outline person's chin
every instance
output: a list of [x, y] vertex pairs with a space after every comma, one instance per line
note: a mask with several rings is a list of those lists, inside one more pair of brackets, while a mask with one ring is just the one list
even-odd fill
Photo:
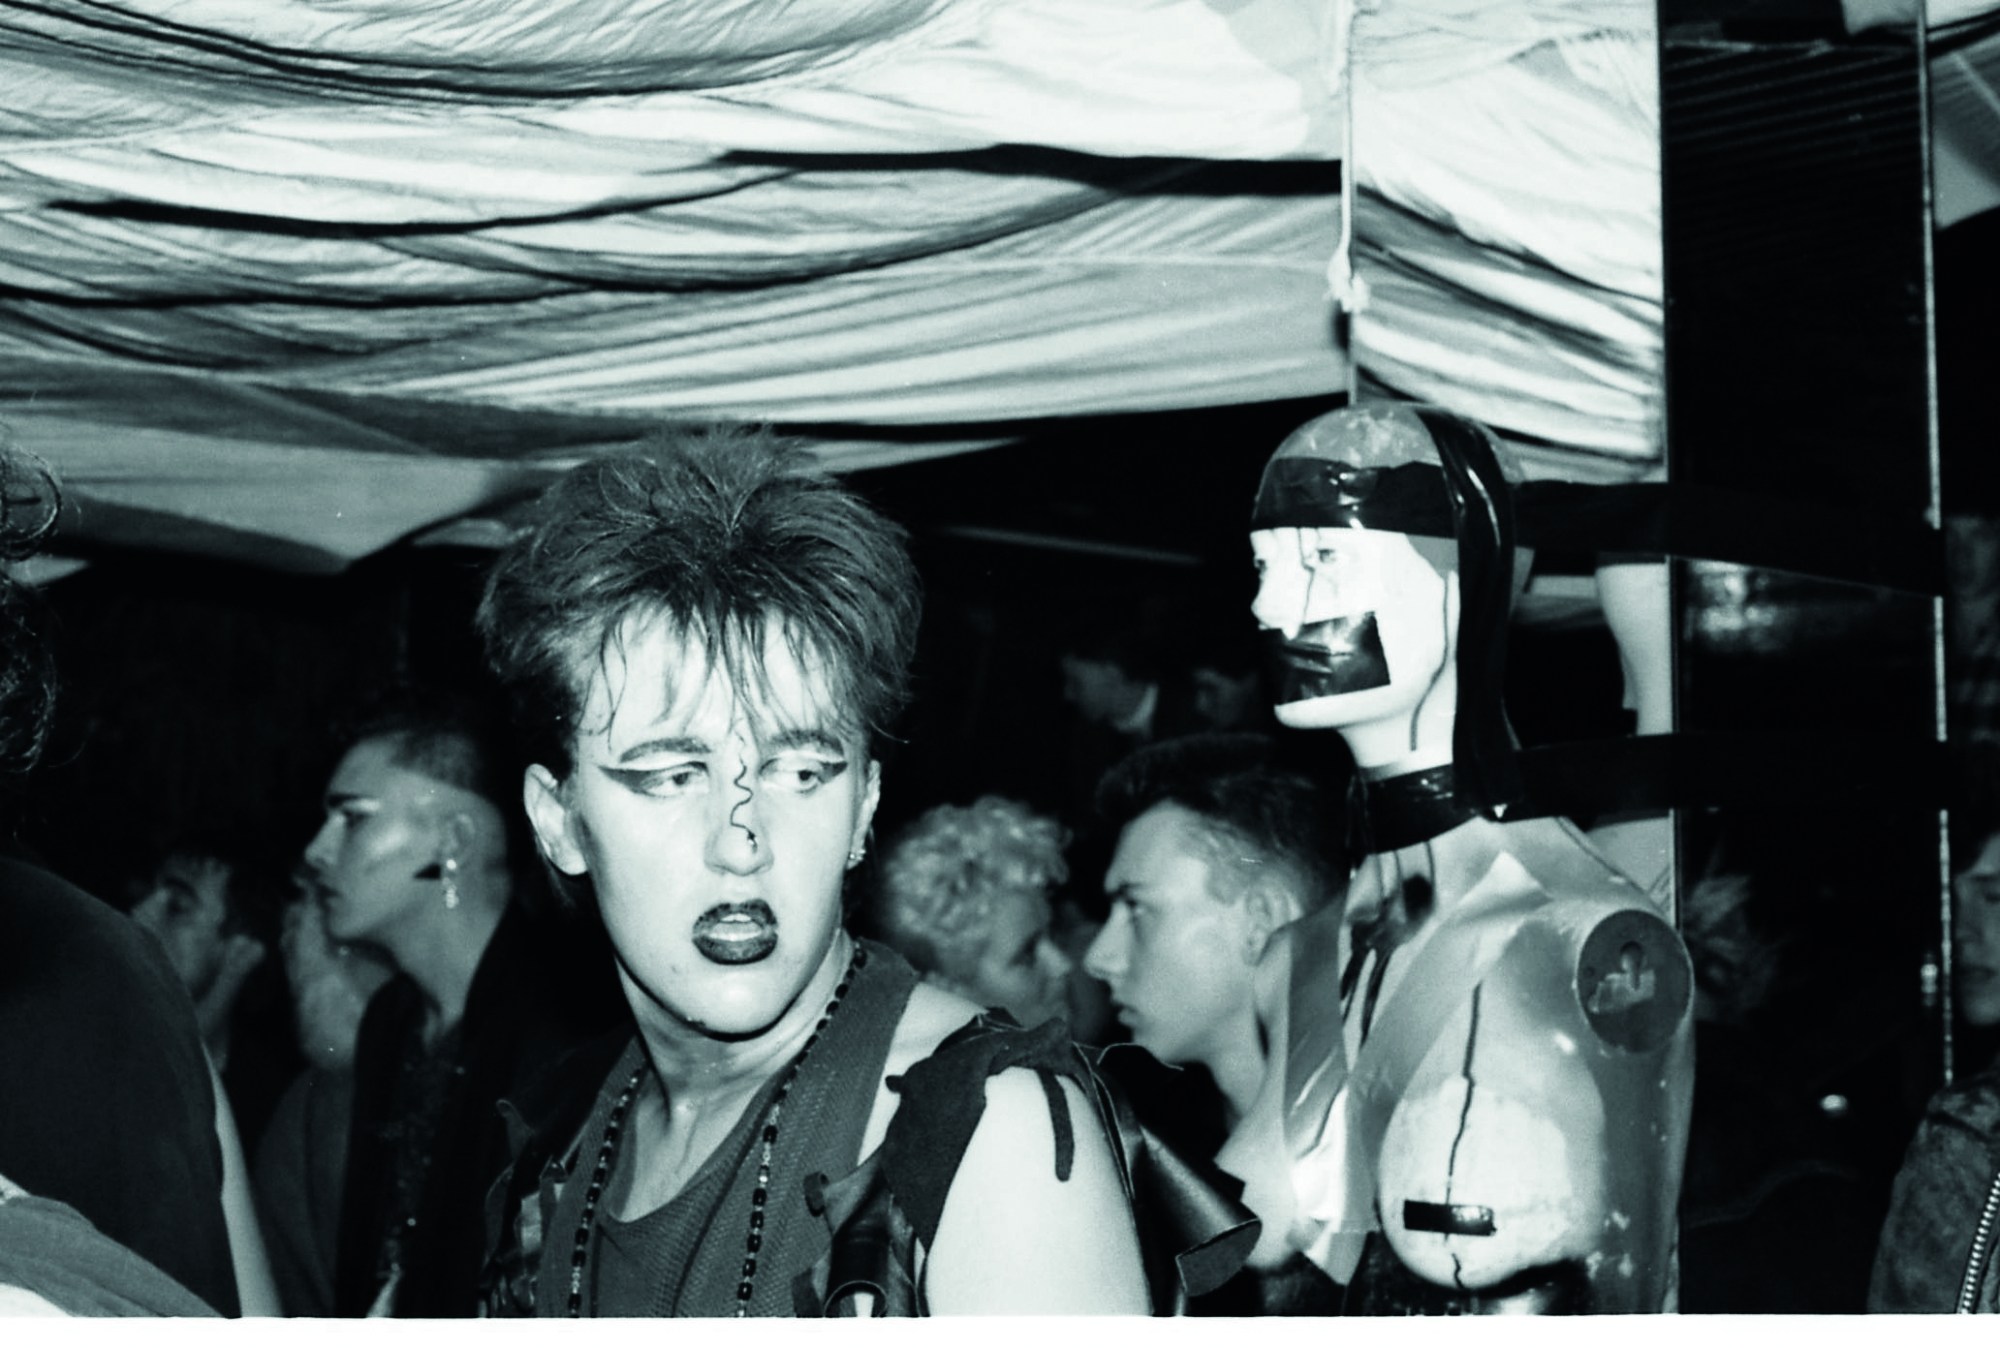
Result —
[[771, 1030], [805, 994], [813, 973], [775, 954], [742, 963], [716, 963], [703, 958], [690, 978], [664, 980], [669, 988], [678, 983], [674, 996], [658, 999], [678, 1019], [707, 1035], [728, 1040], [752, 1040]]
[[348, 916], [343, 907], [337, 907], [330, 901], [325, 910], [325, 931], [330, 941], [337, 945], [347, 945], [361, 939], [362, 933], [348, 922]]

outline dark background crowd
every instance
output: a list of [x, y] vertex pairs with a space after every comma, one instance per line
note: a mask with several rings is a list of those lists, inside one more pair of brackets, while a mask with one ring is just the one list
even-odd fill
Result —
[[[301, 902], [294, 872], [324, 813], [323, 795], [358, 708], [387, 689], [415, 686], [479, 699], [488, 693], [471, 618], [490, 553], [405, 546], [328, 576], [283, 575], [214, 562], [104, 552], [45, 592], [63, 692], [40, 770], [20, 802], [17, 844], [49, 868], [152, 928], [189, 992], [258, 1178], [326, 1229], [339, 1202], [338, 1150], [279, 1148], [347, 1116], [338, 1081], [367, 1000], [389, 975], [377, 951], [329, 939]], [[887, 763], [878, 853], [931, 808], [1002, 796], [1060, 824], [1066, 865], [1051, 894], [1064, 965], [1084, 985], [1083, 948], [1106, 915], [1102, 882], [1115, 838], [1091, 804], [1100, 776], [1142, 746], [1200, 730], [1267, 732], [1336, 799], [1347, 783], [1346, 751], [1334, 734], [1277, 731], [1255, 646], [1244, 514], [1273, 443], [1321, 404], [1072, 421], [1002, 450], [855, 474], [852, 484], [908, 531], [926, 590], [913, 705]], [[1767, 829], [1694, 816], [1680, 924], [1695, 963], [1699, 1019], [1695, 1113], [1681, 1208], [1681, 1308], [1690, 1311], [1861, 1311], [1896, 1170], [1940, 1079], [1947, 1033], [1961, 1079], [1992, 1058], [1996, 1033], [1970, 995], [1945, 1016], [1946, 934], [1934, 892], [1907, 893], [1894, 820], [1788, 816], [1774, 804]], [[1947, 456], [1954, 589], [1949, 610], [1955, 870], [1972, 867], [1995, 823], [1994, 725], [2000, 498], [1989, 456]], [[1525, 745], [1606, 737], [1626, 732], [1616, 648], [1586, 594], [1592, 558], [1545, 555], [1511, 637], [1506, 706]], [[1750, 649], [1759, 624], [1793, 623], [1869, 660], [1867, 607], [1814, 608], [1806, 595], [1700, 595], [1699, 622]], [[290, 1310], [331, 1310], [325, 1255], [269, 1242]], [[1939, 322], [1948, 334], [1992, 283], [1971, 274], [1968, 242]], [[1983, 936], [1961, 932], [1958, 961], [1969, 976], [1992, 976]], [[1946, 445], [1972, 445], [1992, 427], [1957, 424]]]
[[[217, 953], [183, 971], [214, 1023], [205, 1025], [251, 1157], [310, 1052], [312, 1034], [337, 1040], [384, 975], [368, 955], [288, 930], [288, 872], [320, 822], [323, 792], [353, 708], [384, 688], [413, 685], [479, 695], [485, 680], [469, 621], [488, 553], [440, 548], [393, 550], [334, 577], [281, 576], [207, 562], [108, 555], [49, 591], [64, 687], [59, 717], [20, 835], [55, 871], [141, 914], [178, 858], [216, 857], [233, 871], [226, 910], [210, 913], [217, 951], [254, 941], [266, 957], [232, 965]], [[1203, 729], [1273, 731], [1247, 604], [1254, 587], [1239, 517], [1272, 443], [1310, 407], [1284, 406], [1195, 416], [1118, 418], [1065, 429], [1008, 451], [857, 475], [855, 485], [910, 531], [927, 592], [914, 705], [891, 757], [878, 832], [886, 842], [929, 807], [998, 794], [1060, 821], [1070, 840], [1057, 924], [1075, 924], [1072, 963], [1104, 912], [1101, 885], [1113, 840], [1091, 812], [1091, 792], [1102, 772], [1145, 743]], [[1759, 857], [1759, 839], [1736, 832], [1710, 840], [1709, 883], [1683, 917], [1704, 994], [1694, 1132], [1683, 1202], [1682, 1303], [1685, 1310], [1858, 1310], [1892, 1177], [1937, 1074], [1935, 1021], [1936, 913], [1921, 903], [1840, 909], [1871, 852], [1832, 844], [1810, 859]], [[1524, 743], [1613, 736], [1626, 730], [1615, 647], [1582, 598], [1591, 559], [1550, 556], [1513, 636], [1507, 705]], [[301, 1027], [285, 991], [302, 941], [343, 974], [348, 1021]], [[1346, 780], [1345, 749], [1333, 734], [1283, 733], [1284, 753], [1338, 791]], [[334, 1178], [300, 1176], [292, 1166], [297, 1201], [329, 1204]]]

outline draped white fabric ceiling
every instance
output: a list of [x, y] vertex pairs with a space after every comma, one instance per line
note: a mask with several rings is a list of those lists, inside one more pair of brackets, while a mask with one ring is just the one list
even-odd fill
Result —
[[662, 419], [765, 419], [804, 428], [835, 465], [860, 466], [987, 445], [1020, 419], [1223, 404], [1328, 393], [1348, 383], [1326, 278], [1340, 238], [1346, 43], [1354, 44], [1355, 264], [1369, 292], [1354, 333], [1363, 371], [1395, 389], [1459, 407], [1526, 441], [1538, 472], [1599, 478], [1643, 475], [1658, 460], [1658, 152], [1652, 0], [1388, 0], [1360, 11], [1349, 34], [1331, 0], [126, 0], [0, 1], [0, 425], [59, 468], [80, 508], [72, 536], [323, 569], [508, 502], [584, 451], [632, 440]]

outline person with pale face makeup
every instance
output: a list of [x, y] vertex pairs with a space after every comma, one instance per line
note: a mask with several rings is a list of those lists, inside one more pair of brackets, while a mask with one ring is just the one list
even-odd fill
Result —
[[1360, 835], [1367, 849], [1341, 910], [1312, 913], [1273, 939], [1258, 972], [1257, 1022], [1274, 1047], [1254, 1101], [1219, 1159], [1262, 1198], [1266, 1261], [1297, 1248], [1346, 1288], [1350, 1311], [1480, 1313], [1529, 1310], [1663, 1310], [1672, 1296], [1674, 1221], [1691, 1094], [1691, 969], [1677, 936], [1640, 887], [1608, 864], [1567, 820], [1526, 817], [1499, 694], [1505, 620], [1527, 565], [1514, 546], [1512, 470], [1486, 430], [1438, 409], [1378, 402], [1326, 414], [1293, 432], [1265, 469], [1249, 537], [1260, 583], [1253, 609], [1271, 653], [1278, 720], [1288, 727], [1339, 731], [1362, 777]]
[[359, 723], [325, 788], [325, 820], [303, 852], [328, 937], [379, 951], [398, 973], [370, 999], [354, 1049], [354, 1102], [333, 1291], [334, 1312], [342, 1315], [465, 1316], [476, 1310], [484, 1189], [505, 1163], [508, 1144], [496, 1103], [541, 1065], [611, 1023], [605, 1002], [574, 974], [576, 934], [537, 919], [517, 900], [519, 843], [507, 823], [505, 779], [482, 714], [469, 702], [407, 694]]
[[[570, 895], [601, 915], [636, 1031], [614, 1062], [545, 1083], [504, 1187], [506, 1231], [488, 1266], [490, 1312], [555, 1316], [1145, 1311], [1148, 1300], [1118, 1166], [1067, 1041], [983, 1024], [973, 1004], [924, 982], [888, 948], [854, 940], [843, 925], [842, 883], [863, 855], [883, 780], [874, 749], [903, 700], [917, 617], [917, 583], [897, 531], [796, 452], [755, 434], [711, 435], [577, 468], [546, 495], [537, 527], [502, 555], [489, 580], [479, 625], [529, 741], [524, 800], [542, 851]], [[864, 1284], [851, 1277], [855, 1257], [874, 1261]], [[886, 1228], [909, 1233], [884, 1242], [860, 1234]]]
[[980, 1005], [1005, 1009], [1022, 1025], [1032, 1026], [1068, 1011], [1068, 989], [1075, 965], [1053, 938], [1050, 892], [1067, 878], [1062, 826], [1014, 802], [989, 795], [968, 806], [937, 806], [909, 825], [888, 849], [871, 912], [886, 939], [931, 981]]

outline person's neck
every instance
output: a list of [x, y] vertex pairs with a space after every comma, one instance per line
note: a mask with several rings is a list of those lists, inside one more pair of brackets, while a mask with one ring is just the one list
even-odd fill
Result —
[[753, 1092], [797, 1056], [807, 1042], [846, 971], [854, 949], [853, 937], [838, 931], [817, 968], [792, 1003], [768, 1029], [745, 1038], [718, 1038], [672, 1014], [621, 973], [647, 1055], [674, 1116], [699, 1112], [715, 1101]]
[[481, 902], [468, 894], [457, 908], [426, 913], [421, 931], [409, 933], [389, 946], [397, 966], [415, 982], [429, 1010], [426, 1040], [431, 1043], [461, 1022], [475, 975], [504, 913], [506, 903]]
[[1214, 1080], [1223, 1099], [1226, 1127], [1233, 1131], [1250, 1109], [1259, 1092], [1266, 1067], [1266, 1055], [1261, 1046], [1254, 1011], [1246, 1008], [1240, 1024], [1234, 1026], [1227, 1049], [1210, 1055], [1202, 1063]]

